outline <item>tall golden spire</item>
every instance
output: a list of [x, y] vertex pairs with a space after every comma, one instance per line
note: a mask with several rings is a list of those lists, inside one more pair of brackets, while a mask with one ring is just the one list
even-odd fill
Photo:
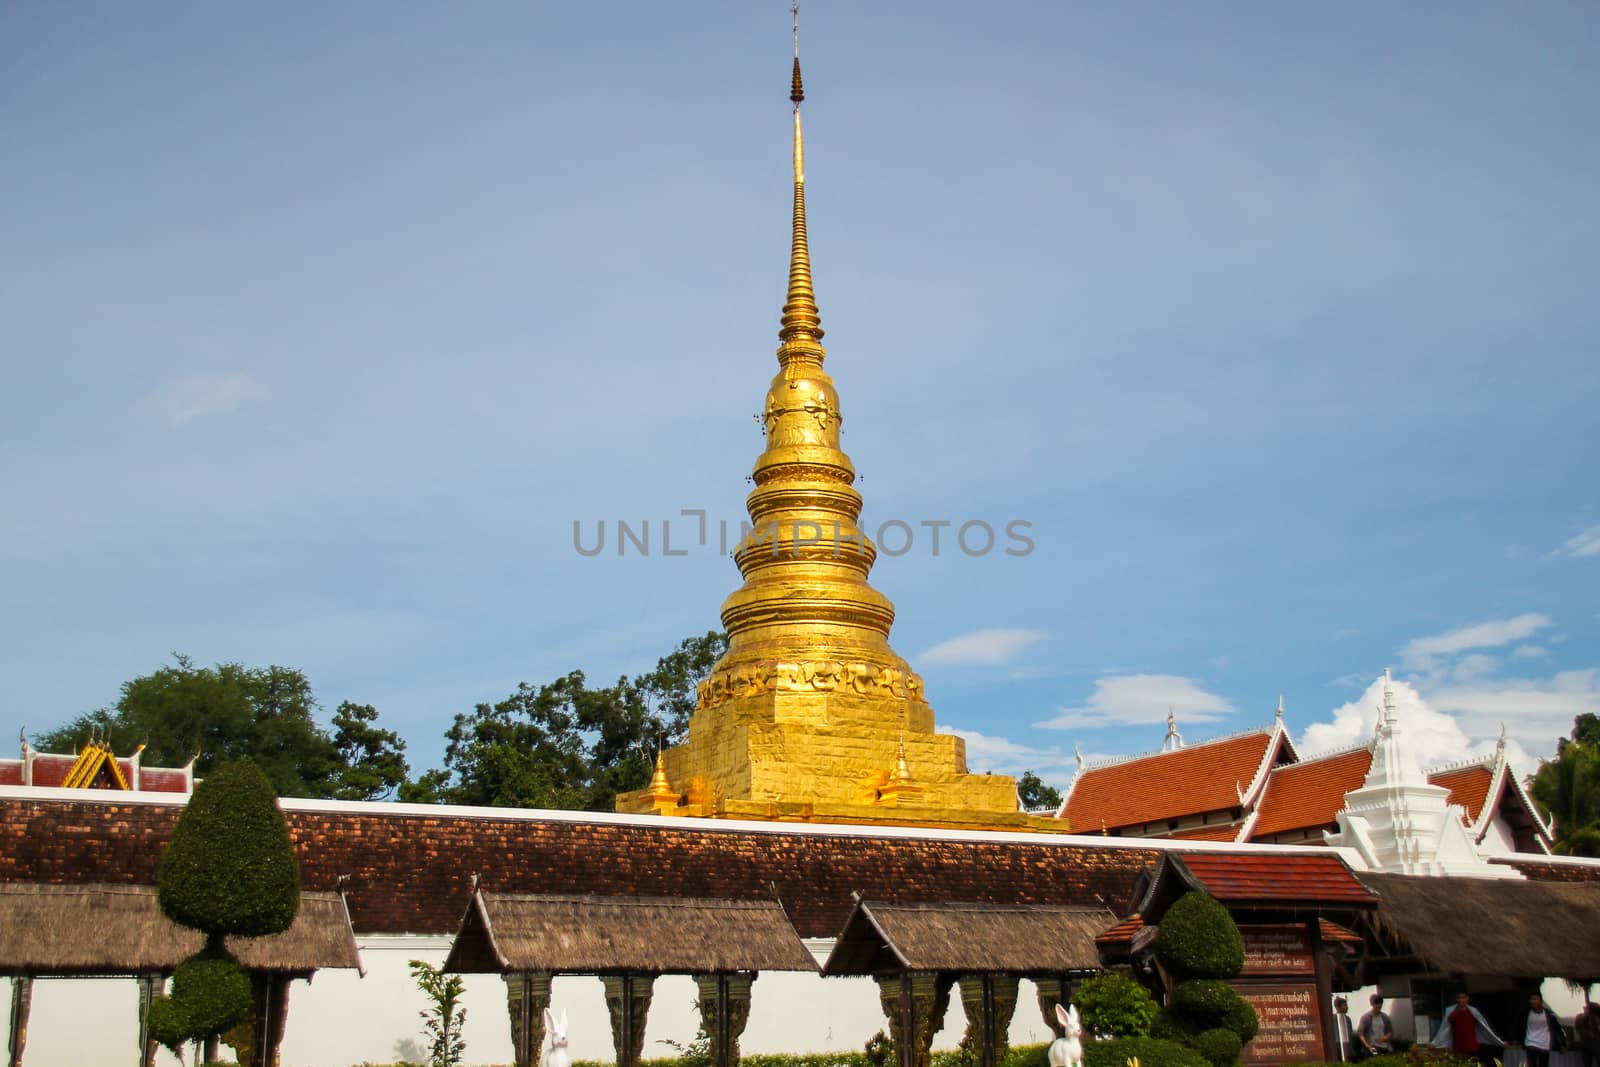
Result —
[[786, 362], [786, 357], [799, 358], [812, 355], [819, 363], [824, 355], [818, 343], [823, 335], [812, 281], [806, 225], [804, 189], [805, 175], [801, 110], [804, 94], [798, 47], [798, 4], [791, 8], [794, 19], [795, 52], [791, 83], [794, 128], [793, 165], [794, 200], [793, 205], [792, 238], [788, 291], [781, 322], [780, 338], [785, 344], [779, 351], [780, 362]]
[[963, 740], [936, 732], [921, 680], [888, 644], [895, 608], [867, 580], [878, 550], [858, 525], [863, 504], [852, 462], [840, 446], [841, 411], [837, 389], [827, 372], [808, 244], [797, 9], [790, 98], [793, 106], [793, 208], [788, 280], [776, 351], [778, 370], [768, 387], [760, 417], [766, 445], [755, 461], [747, 503], [751, 524], [733, 554], [744, 581], [721, 607], [729, 648], [699, 688], [686, 742], [662, 754], [652, 787], [619, 795], [618, 810], [694, 816], [863, 822], [906, 821], [985, 827], [1032, 825], [1017, 809], [1015, 783], [1007, 778], [967, 773]]

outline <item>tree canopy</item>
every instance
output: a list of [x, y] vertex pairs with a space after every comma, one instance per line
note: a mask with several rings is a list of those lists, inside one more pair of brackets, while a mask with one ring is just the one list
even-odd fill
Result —
[[1059, 808], [1062, 798], [1059, 789], [1045, 784], [1032, 770], [1026, 770], [1017, 781], [1017, 793], [1023, 809], [1027, 811], [1034, 811]]
[[36, 740], [44, 751], [76, 752], [90, 732], [101, 732], [119, 754], [144, 743], [147, 764], [181, 767], [197, 756], [196, 773], [202, 777], [229, 760], [248, 759], [265, 775], [278, 795], [374, 800], [393, 793], [406, 778], [405, 744], [395, 733], [376, 728], [377, 710], [368, 705], [341, 704], [333, 717], [335, 732], [331, 735], [314, 720], [317, 706], [309, 680], [300, 670], [278, 666], [250, 667], [233, 662], [198, 668], [187, 656], [177, 655], [173, 663], [124, 683], [116, 705], [87, 713]]
[[1542, 761], [1531, 783], [1531, 794], [1554, 824], [1554, 849], [1561, 854], [1600, 857], [1600, 716], [1586, 712], [1577, 716], [1570, 736], [1559, 741], [1556, 759]]
[[443, 769], [431, 771], [401, 790], [401, 799], [419, 802], [610, 810], [618, 793], [647, 785], [657, 744], [675, 745], [686, 733], [697, 686], [727, 647], [724, 633], [712, 632], [685, 640], [648, 672], [601, 687], [592, 686], [582, 671], [575, 671], [543, 685], [520, 684], [506, 699], [494, 704], [479, 704], [470, 713], [457, 713], [448, 732]]

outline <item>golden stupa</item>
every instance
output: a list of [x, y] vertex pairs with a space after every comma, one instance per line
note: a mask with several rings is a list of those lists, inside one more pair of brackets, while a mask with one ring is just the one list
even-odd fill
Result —
[[766, 448], [756, 460], [747, 504], [752, 526], [734, 553], [745, 583], [724, 602], [721, 617], [729, 638], [729, 649], [700, 686], [686, 742], [661, 754], [650, 787], [618, 796], [618, 811], [723, 818], [1062, 830], [1064, 823], [1021, 813], [1012, 777], [968, 774], [963, 740], [936, 732], [921, 680], [888, 644], [894, 605], [867, 582], [877, 549], [857, 525], [863, 504], [850, 458], [840, 449], [841, 412], [837, 391], [827, 371], [807, 241], [800, 103], [803, 96], [798, 53], [793, 66], [794, 142], [793, 232], [787, 298], [782, 310], [777, 371], [762, 406]]

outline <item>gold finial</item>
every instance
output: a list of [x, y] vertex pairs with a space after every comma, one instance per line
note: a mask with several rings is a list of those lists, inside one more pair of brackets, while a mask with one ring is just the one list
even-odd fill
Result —
[[677, 807], [680, 797], [671, 787], [665, 770], [664, 752], [658, 751], [654, 772], [647, 793], [653, 810], [659, 814], [672, 814]]
[[899, 783], [909, 783], [911, 780], [903, 737], [898, 745], [894, 780]]
[[792, 7], [795, 29], [795, 52], [791, 84], [791, 97], [794, 113], [794, 196], [791, 257], [787, 297], [781, 318], [779, 360], [784, 365], [797, 358], [820, 363], [826, 354], [819, 343], [823, 335], [812, 281], [806, 224], [804, 190], [804, 161], [801, 110], [804, 95], [798, 51], [798, 4]]

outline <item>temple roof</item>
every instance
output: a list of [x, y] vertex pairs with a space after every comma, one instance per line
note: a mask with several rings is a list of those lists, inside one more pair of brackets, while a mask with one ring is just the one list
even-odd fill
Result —
[[1249, 836], [1259, 838], [1295, 830], [1315, 828], [1334, 823], [1336, 813], [1345, 806], [1345, 794], [1361, 786], [1371, 765], [1372, 752], [1364, 745], [1358, 748], [1338, 752], [1276, 768], [1270, 773]]
[[1280, 723], [1259, 730], [1107, 764], [1085, 767], [1074, 779], [1058, 813], [1075, 832], [1090, 833], [1228, 810], [1242, 806], [1241, 792], [1248, 796], [1270, 764], [1294, 754]]

